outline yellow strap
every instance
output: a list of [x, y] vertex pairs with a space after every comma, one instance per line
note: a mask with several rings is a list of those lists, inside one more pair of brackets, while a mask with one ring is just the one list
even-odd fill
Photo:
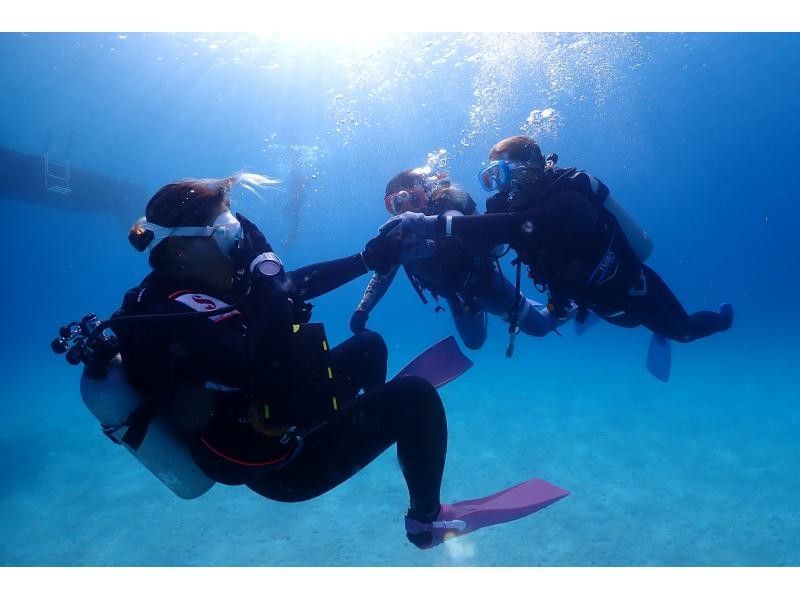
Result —
[[328, 350], [328, 346], [326, 340], [323, 340], [322, 343], [324, 352]]
[[293, 324], [292, 328], [294, 333], [298, 333], [300, 329], [300, 325], [296, 324]]
[[328, 373], [329, 379], [332, 379], [333, 377], [333, 375], [331, 367], [328, 367]]
[[333, 398], [332, 396], [332, 401], [334, 410], [338, 410], [338, 405], [335, 395]]

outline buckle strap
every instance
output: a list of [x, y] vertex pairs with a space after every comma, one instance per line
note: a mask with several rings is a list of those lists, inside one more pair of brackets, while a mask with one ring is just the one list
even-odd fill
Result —
[[[122, 423], [116, 426], [102, 424], [101, 427], [103, 434], [116, 444], [126, 444], [134, 451], [139, 449], [146, 435], [149, 425], [156, 415], [156, 407], [148, 401], [144, 403], [130, 414]], [[118, 434], [122, 430], [122, 434]]]
[[[519, 256], [511, 263], [516, 265], [515, 292], [515, 298], [510, 311], [509, 324], [509, 342], [505, 353], [507, 358], [512, 358], [514, 351], [515, 338], [519, 331], [518, 323], [519, 321], [519, 309], [522, 297], [521, 292], [521, 269], [522, 261]], [[499, 267], [499, 259], [498, 264]]]
[[[418, 295], [421, 300], [423, 304], [427, 305], [429, 300], [425, 297], [422, 286], [418, 279], [410, 272], [408, 268], [404, 266], [404, 270], [413, 288]], [[438, 305], [438, 299], [437, 302]]]

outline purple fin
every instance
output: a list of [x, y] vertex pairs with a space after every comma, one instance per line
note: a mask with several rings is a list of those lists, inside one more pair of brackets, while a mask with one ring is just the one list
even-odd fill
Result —
[[534, 513], [569, 495], [568, 491], [539, 478], [535, 478], [483, 498], [468, 500], [452, 504], [442, 504], [440, 514], [433, 523], [423, 523], [406, 517], [406, 532], [413, 534], [428, 532], [433, 533], [433, 542], [429, 547], [437, 545], [451, 538], [473, 532], [484, 527], [513, 521]]
[[473, 362], [464, 355], [453, 336], [449, 336], [427, 349], [408, 364], [396, 375], [395, 379], [406, 376], [419, 376], [429, 381], [435, 388], [439, 388], [458, 377], [472, 367]]
[[663, 382], [668, 382], [671, 369], [671, 345], [670, 340], [658, 334], [654, 333], [650, 341], [647, 358], [647, 369], [652, 375]]

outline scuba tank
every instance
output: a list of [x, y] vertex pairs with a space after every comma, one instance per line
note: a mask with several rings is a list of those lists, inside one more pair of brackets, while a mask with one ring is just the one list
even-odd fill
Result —
[[150, 417], [140, 415], [146, 404], [144, 398], [129, 385], [120, 357], [118, 353], [108, 364], [106, 374], [98, 378], [93, 376], [89, 367], [85, 367], [80, 382], [80, 392], [85, 405], [101, 424], [103, 431], [113, 442], [124, 445], [132, 455], [166, 486], [180, 498], [191, 499], [201, 496], [214, 485], [214, 481], [207, 477], [193, 461], [188, 447], [177, 435], [162, 415]]
[[195, 499], [207, 492], [215, 482], [206, 476], [193, 460], [188, 447], [172, 428], [164, 416], [151, 409], [145, 397], [132, 388], [127, 379], [119, 352], [119, 341], [107, 327], [107, 323], [101, 323], [94, 314], [89, 314], [79, 322], [73, 322], [61, 328], [59, 336], [50, 345], [57, 354], [66, 353], [66, 360], [72, 365], [85, 364], [80, 383], [80, 391], [84, 404], [100, 423], [104, 434], [115, 443], [124, 445], [132, 455], [177, 496], [184, 499]]

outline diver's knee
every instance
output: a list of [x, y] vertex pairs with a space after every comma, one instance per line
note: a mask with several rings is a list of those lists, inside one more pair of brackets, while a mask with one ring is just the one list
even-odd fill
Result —
[[530, 309], [527, 313], [525, 318], [520, 320], [519, 325], [520, 329], [527, 335], [537, 337], [544, 337], [556, 328], [556, 323], [551, 315], [547, 312], [543, 313], [535, 309]]
[[400, 400], [401, 404], [413, 413], [428, 412], [431, 408], [444, 409], [437, 389], [427, 379], [417, 376], [405, 376], [393, 380], [387, 383], [387, 387], [391, 387], [392, 395]]
[[463, 343], [468, 349], [475, 350], [480, 349], [483, 345], [487, 337], [487, 320], [485, 311], [478, 314], [472, 314], [468, 317], [454, 319], [458, 333]]
[[366, 353], [377, 360], [382, 361], [386, 361], [388, 358], [388, 348], [382, 336], [377, 332], [370, 330], [365, 330], [356, 334], [355, 336], [363, 346]]
[[486, 338], [485, 334], [478, 337], [471, 337], [468, 335], [462, 335], [461, 337], [462, 341], [466, 348], [473, 350], [478, 350], [484, 345]]
[[407, 395], [411, 394], [418, 395], [428, 395], [432, 393], [438, 394], [432, 384], [426, 379], [415, 375], [410, 376], [404, 376], [396, 378], [386, 384], [399, 394]]

